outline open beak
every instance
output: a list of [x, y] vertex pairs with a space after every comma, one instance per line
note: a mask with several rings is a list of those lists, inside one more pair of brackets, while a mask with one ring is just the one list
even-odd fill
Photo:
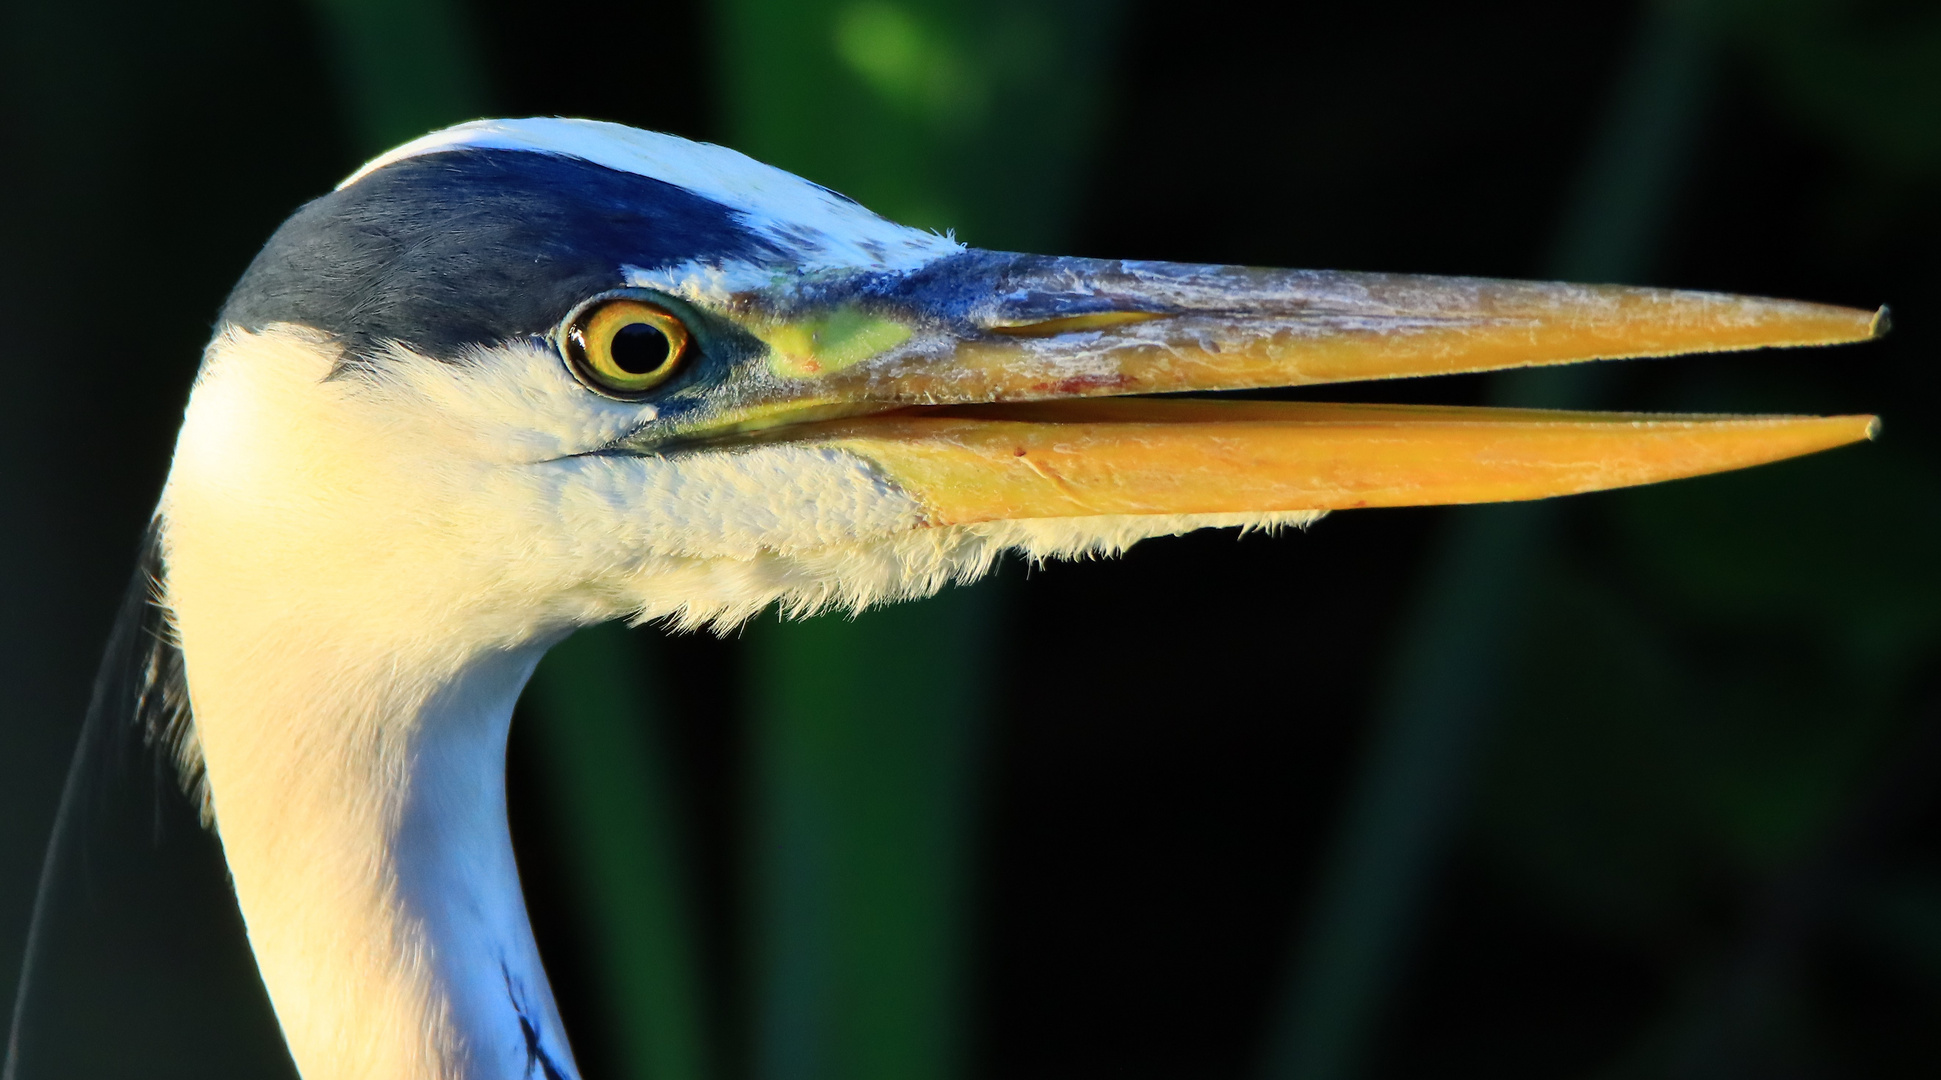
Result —
[[1875, 417], [1686, 416], [1167, 398], [1076, 400], [1451, 374], [1602, 359], [1854, 342], [1882, 333], [1885, 314], [1816, 304], [1658, 289], [1066, 259], [972, 251], [903, 277], [870, 280], [828, 296], [809, 291], [766, 316], [770, 392], [731, 426], [736, 438], [827, 446], [873, 461], [887, 480], [919, 499], [929, 524], [1090, 515], [1244, 513], [1537, 499], [1743, 468], [1870, 438]]

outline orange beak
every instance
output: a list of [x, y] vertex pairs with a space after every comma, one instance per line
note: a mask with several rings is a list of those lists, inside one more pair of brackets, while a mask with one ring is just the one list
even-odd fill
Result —
[[1095, 400], [1104, 397], [1245, 389], [1470, 372], [1615, 358], [1859, 342], [1884, 331], [1884, 313], [1789, 301], [1637, 288], [1059, 259], [973, 252], [910, 280], [821, 300], [771, 354], [771, 392], [717, 430], [743, 438], [826, 446], [873, 461], [888, 481], [919, 499], [934, 526], [1004, 519], [1133, 514], [1224, 514], [1538, 499], [1742, 468], [1871, 438], [1878, 426], [1874, 416], [1796, 417], [1671, 416], [1164, 398]]

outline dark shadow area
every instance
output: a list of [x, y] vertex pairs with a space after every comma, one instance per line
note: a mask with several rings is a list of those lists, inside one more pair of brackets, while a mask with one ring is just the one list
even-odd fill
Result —
[[[1941, 405], [1941, 150], [1941, 131], [1871, 119], [1911, 108], [1888, 91], [1872, 106], [1849, 69], [1941, 70], [1941, 31], [1929, 10], [1804, 3], [1768, 15], [1718, 4], [1715, 84], [1648, 283], [1894, 307], [1894, 335], [1859, 349], [1688, 358], [1623, 366], [1603, 385], [1604, 406], [1641, 410], [1884, 414], [1878, 443], [1750, 472], [1568, 502], [1539, 560], [1506, 691], [1366, 1075], [1922, 1077], [1941, 1059], [1941, 829], [1933, 737], [1941, 634], [1941, 441], [1930, 418]], [[1255, 1079], [1289, 954], [1358, 767], [1399, 636], [1447, 510], [1346, 513], [1280, 536], [1208, 533], [1144, 543], [1120, 560], [1006, 568], [982, 795], [969, 1076]], [[355, 166], [316, 30], [299, 6], [58, 6], [13, 0], [0, 9], [0, 111], [10, 144], [0, 219], [0, 495], [0, 666], [10, 690], [0, 734], [0, 1003], [10, 999], [34, 885], [92, 680], [214, 311], [256, 248], [286, 214]], [[1253, 4], [1132, 6], [1070, 252], [1092, 256], [1540, 277], [1642, 5]], [[639, 644], [659, 668], [721, 1080], [751, 1075], [746, 641], [647, 632]], [[262, 1032], [213, 840], [144, 772], [119, 796], [125, 847], [88, 888], [126, 895], [146, 872], [177, 875], [139, 919], [75, 949], [153, 955], [159, 973], [119, 1016], [91, 1017], [99, 1075], [190, 1075], [171, 1068], [126, 1071], [125, 1053], [173, 1030], [171, 1007]], [[721, 138], [705, 6], [660, 4], [590, 27], [533, 0], [470, 3], [497, 112], [596, 116], [699, 138]], [[619, 1051], [594, 1006], [596, 941], [578, 919], [524, 718], [509, 750], [513, 826], [533, 920], [585, 1072], [600, 1077]], [[1309, 390], [1311, 397], [1462, 404], [1487, 398], [1483, 378]], [[653, 44], [601, 52], [574, 35], [622, 29]], [[218, 1075], [256, 1075], [259, 1045], [236, 1042]]]

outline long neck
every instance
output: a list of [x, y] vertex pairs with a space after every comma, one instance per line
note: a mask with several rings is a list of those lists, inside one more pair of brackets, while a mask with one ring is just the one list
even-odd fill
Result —
[[323, 686], [225, 686], [223, 658], [198, 651], [192, 633], [183, 640], [217, 822], [255, 955], [297, 1065], [305, 1080], [555, 1080], [578, 1077], [531, 933], [507, 830], [503, 758], [513, 705], [544, 646], [488, 654], [430, 681], [379, 664], [337, 674]]
[[547, 608], [578, 579], [558, 580], [559, 552], [532, 544], [534, 523], [557, 511], [525, 471], [476, 455], [463, 427], [401, 385], [334, 378], [337, 350], [305, 332], [230, 332], [213, 343], [192, 395], [160, 510], [165, 599], [182, 649], [195, 730], [217, 824], [257, 963], [304, 1080], [504, 1080], [577, 1076], [528, 924], [506, 825], [503, 772], [510, 713], [540, 654], [572, 625], [613, 613], [596, 604]]

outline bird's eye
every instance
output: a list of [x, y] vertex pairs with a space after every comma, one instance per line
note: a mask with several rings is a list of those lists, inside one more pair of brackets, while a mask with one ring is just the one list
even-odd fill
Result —
[[592, 389], [618, 397], [635, 397], [662, 384], [680, 368], [689, 346], [689, 335], [683, 323], [667, 310], [641, 301], [621, 298], [595, 305], [576, 318], [566, 333], [567, 353], [578, 376]]

